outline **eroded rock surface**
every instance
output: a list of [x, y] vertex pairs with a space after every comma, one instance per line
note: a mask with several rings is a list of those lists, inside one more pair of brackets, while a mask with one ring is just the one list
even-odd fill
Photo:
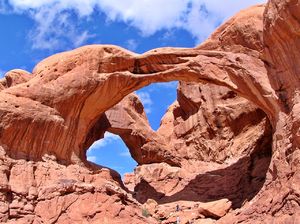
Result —
[[[21, 70], [10, 71], [0, 82], [0, 137], [1, 157], [0, 186], [0, 218], [2, 222], [21, 223], [74, 223], [80, 221], [84, 223], [157, 223], [155, 205], [167, 212], [168, 206], [172, 210], [176, 202], [186, 201], [195, 203], [195, 207], [185, 206], [185, 210], [177, 211], [178, 215], [193, 217], [200, 223], [295, 223], [300, 219], [299, 198], [300, 169], [299, 130], [299, 68], [300, 62], [299, 27], [300, 3], [290, 0], [270, 0], [266, 6], [261, 5], [242, 11], [224, 24], [204, 43], [194, 49], [160, 48], [139, 55], [118, 47], [107, 45], [91, 45], [52, 56], [39, 63], [31, 74]], [[85, 153], [89, 146], [104, 135], [105, 130], [120, 135], [129, 148], [132, 156], [139, 164], [134, 174], [128, 175], [126, 182], [131, 190], [124, 187], [118, 174], [113, 171], [87, 162]], [[178, 91], [178, 99], [168, 110], [157, 133], [150, 128], [141, 103], [132, 92], [150, 83], [172, 81], [181, 81]], [[152, 215], [142, 210], [142, 203], [146, 202], [152, 197]], [[165, 223], [172, 222], [176, 216], [163, 215]]]
[[[158, 131], [158, 134], [165, 137], [173, 148], [167, 148], [182, 161], [182, 165], [198, 161], [222, 163], [233, 158], [238, 158], [251, 152], [256, 147], [261, 147], [261, 149], [270, 143], [271, 139], [271, 130], [268, 119], [266, 117], [264, 112], [259, 109], [253, 104], [247, 100], [238, 96], [232, 91], [227, 88], [209, 84], [201, 85], [194, 83], [185, 83], [181, 82], [178, 89], [177, 101], [171, 106], [162, 120], [162, 123]], [[263, 138], [268, 139], [265, 145], [259, 145], [258, 141]]]
[[[124, 221], [131, 223], [156, 223], [151, 218], [147, 219], [143, 217], [139, 206], [128, 192], [122, 189], [119, 175], [108, 169], [99, 167], [91, 169], [77, 165], [64, 166], [59, 164], [51, 158], [44, 158], [44, 161], [36, 162], [29, 162], [25, 160], [2, 159], [6, 156], [2, 154], [0, 179], [1, 183], [1, 190], [0, 219], [1, 223], [106, 223], [124, 223]], [[4, 153], [2, 148], [0, 153]]]

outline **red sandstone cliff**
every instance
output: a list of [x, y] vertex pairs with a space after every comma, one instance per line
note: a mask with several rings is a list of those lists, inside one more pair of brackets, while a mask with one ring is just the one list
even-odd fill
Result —
[[[0, 221], [13, 223], [158, 223], [158, 218], [169, 224], [177, 215], [195, 219], [200, 223], [296, 223], [300, 218], [300, 187], [299, 88], [300, 47], [299, 43], [300, 15], [300, 3], [290, 0], [270, 0], [266, 6], [256, 6], [240, 12], [220, 27], [207, 41], [194, 49], [161, 48], [139, 55], [118, 47], [103, 45], [91, 45], [52, 56], [39, 63], [31, 74], [21, 70], [10, 71], [0, 82], [0, 164]], [[86, 151], [92, 143], [102, 137], [105, 131], [120, 135], [129, 148], [132, 156], [139, 164], [134, 174], [128, 175], [125, 182], [129, 189], [125, 188], [117, 172], [86, 162]], [[171, 81], [180, 80], [177, 101], [172, 104], [163, 119], [159, 130], [155, 132], [150, 128], [141, 103], [132, 92], [150, 83]], [[181, 210], [173, 213], [177, 203], [181, 205]]]

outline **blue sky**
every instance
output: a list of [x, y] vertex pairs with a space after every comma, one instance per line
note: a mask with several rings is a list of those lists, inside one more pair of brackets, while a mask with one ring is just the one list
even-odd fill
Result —
[[[259, 3], [266, 2], [262, 0], [163, 0], [42, 0], [0, 0], [0, 28], [1, 32], [0, 39], [0, 78], [9, 70], [16, 68], [20, 68], [31, 71], [36, 63], [49, 55], [88, 44], [111, 44], [118, 45], [138, 53], [142, 53], [151, 49], [165, 46], [178, 47], [194, 47], [208, 37], [213, 30], [225, 20], [241, 9]], [[113, 168], [122, 174], [132, 171], [136, 164], [131, 158], [125, 145], [119, 137], [107, 134], [105, 138], [95, 143], [88, 152], [88, 158], [92, 161]], [[154, 130], [158, 128], [161, 118], [170, 104], [176, 99], [176, 90], [177, 82], [152, 85], [142, 89], [137, 92], [144, 104], [150, 123]]]

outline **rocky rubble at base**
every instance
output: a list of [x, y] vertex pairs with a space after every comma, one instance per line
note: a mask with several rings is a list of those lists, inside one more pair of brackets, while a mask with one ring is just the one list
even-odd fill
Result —
[[59, 165], [56, 161], [48, 160], [37, 162], [29, 162], [25, 160], [12, 160], [2, 155], [0, 176], [1, 186], [0, 193], [1, 197], [0, 212], [0, 223], [35, 223], [104, 223], [157, 223], [154, 219], [142, 217], [140, 206], [135, 200], [130, 193], [126, 192], [122, 187], [120, 176], [116, 173], [108, 168], [94, 167], [89, 169], [78, 165], [68, 165], [70, 166]]
[[155, 200], [149, 199], [143, 204], [142, 208], [144, 212], [149, 214], [157, 220], [161, 221], [162, 224], [167, 224], [176, 223], [177, 219], [179, 219], [181, 223], [185, 224], [202, 222], [213, 223], [218, 219], [224, 216], [228, 213], [232, 206], [231, 202], [227, 199], [222, 199], [215, 201], [203, 203], [204, 202], [183, 201], [179, 201], [170, 203], [162, 204], [158, 204]]

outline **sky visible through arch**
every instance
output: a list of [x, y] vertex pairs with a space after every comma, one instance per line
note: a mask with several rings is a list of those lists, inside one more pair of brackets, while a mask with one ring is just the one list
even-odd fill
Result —
[[[88, 44], [114, 44], [128, 49], [138, 53], [142, 53], [154, 48], [169, 46], [174, 47], [193, 47], [205, 40], [217, 26], [240, 10], [252, 5], [266, 2], [264, 0], [145, 0], [0, 0], [0, 78], [11, 69], [19, 68], [32, 71], [34, 65], [44, 58], [52, 54], [68, 50]], [[95, 143], [88, 153], [89, 160], [115, 169], [122, 175], [127, 172], [131, 172], [136, 164], [130, 157], [128, 150], [120, 138], [107, 133], [105, 138]], [[137, 92], [144, 104], [151, 125], [154, 129], [158, 128], [161, 119], [167, 108], [176, 99], [176, 82], [165, 84], [156, 84], [142, 89]]]

